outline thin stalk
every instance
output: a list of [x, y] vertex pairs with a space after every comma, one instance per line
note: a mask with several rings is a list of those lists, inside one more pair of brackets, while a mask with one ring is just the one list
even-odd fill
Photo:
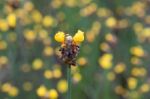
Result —
[[67, 99], [71, 99], [71, 66], [68, 66], [67, 69], [67, 76], [68, 88]]

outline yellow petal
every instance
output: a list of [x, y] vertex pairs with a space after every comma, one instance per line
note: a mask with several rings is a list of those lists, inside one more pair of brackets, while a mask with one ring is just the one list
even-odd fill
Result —
[[58, 42], [62, 42], [60, 43], [64, 42], [65, 38], [65, 33], [63, 32], [59, 32], [55, 34], [55, 40]]
[[74, 42], [77, 43], [82, 43], [80, 42], [84, 41], [84, 32], [83, 32], [80, 30], [78, 30], [78, 31], [73, 38]]

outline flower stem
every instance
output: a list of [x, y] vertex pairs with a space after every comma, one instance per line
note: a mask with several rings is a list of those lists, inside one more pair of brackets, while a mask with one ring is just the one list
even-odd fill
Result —
[[68, 66], [67, 69], [67, 75], [68, 87], [67, 99], [71, 99], [71, 66]]

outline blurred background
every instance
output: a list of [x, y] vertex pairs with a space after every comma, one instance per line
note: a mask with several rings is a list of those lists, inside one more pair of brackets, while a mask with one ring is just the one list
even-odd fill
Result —
[[60, 53], [59, 52], [60, 44], [53, 40], [56, 32], [63, 31], [72, 35], [73, 36], [77, 31], [79, 29], [85, 32], [85, 40], [81, 45], [80, 53], [77, 59], [77, 66], [72, 68], [72, 99], [149, 99], [150, 95], [150, 54], [150, 0], [0, 0], [0, 99], [66, 99], [67, 88], [66, 73], [66, 65], [62, 63], [58, 57]]

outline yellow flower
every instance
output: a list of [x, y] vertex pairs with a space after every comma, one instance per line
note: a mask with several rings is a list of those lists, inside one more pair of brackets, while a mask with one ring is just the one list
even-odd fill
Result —
[[136, 78], [131, 77], [129, 78], [128, 79], [128, 85], [129, 89], [135, 89], [137, 85], [138, 82]]
[[67, 92], [68, 89], [67, 82], [66, 80], [60, 80], [57, 84], [57, 88], [60, 93], [64, 93]]
[[47, 91], [46, 87], [44, 85], [40, 86], [37, 90], [37, 92], [38, 96], [42, 97], [46, 95]]
[[51, 89], [49, 92], [49, 98], [52, 99], [57, 99], [58, 98], [58, 94], [56, 90], [55, 89]]
[[41, 69], [44, 65], [43, 61], [40, 59], [35, 59], [32, 64], [32, 66], [34, 70], [37, 70]]
[[140, 57], [144, 56], [145, 53], [142, 47], [140, 46], [135, 46], [131, 48], [130, 51], [132, 54], [138, 57]]
[[12, 86], [9, 90], [8, 93], [11, 97], [15, 97], [16, 96], [19, 94], [19, 90], [15, 87]]
[[99, 62], [100, 66], [104, 69], [110, 69], [112, 66], [112, 61], [113, 57], [112, 54], [104, 54], [103, 56], [99, 58]]
[[13, 12], [11, 15], [10, 13], [7, 17], [7, 21], [9, 26], [11, 27], [15, 27], [16, 25], [16, 16]]
[[55, 37], [54, 37], [57, 42], [61, 42], [61, 43], [65, 41], [65, 33], [63, 32], [59, 32], [55, 34]]
[[84, 32], [83, 32], [80, 30], [78, 30], [78, 31], [73, 38], [74, 42], [77, 43], [82, 43], [80, 42], [84, 41]]

